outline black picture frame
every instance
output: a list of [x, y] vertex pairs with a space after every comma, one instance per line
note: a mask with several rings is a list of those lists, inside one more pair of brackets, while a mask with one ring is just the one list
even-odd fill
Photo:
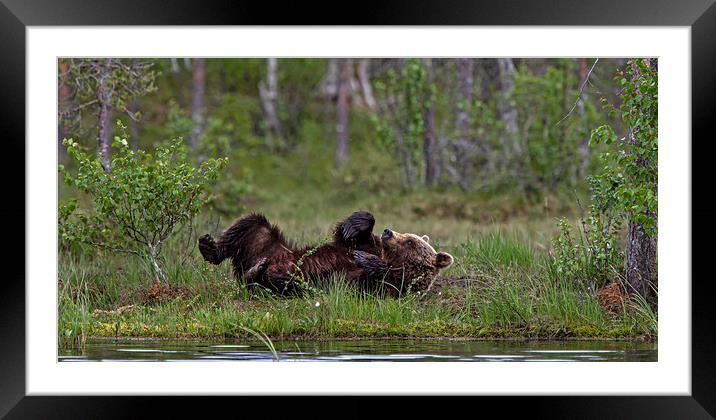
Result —
[[252, 407], [263, 408], [273, 414], [282, 408], [294, 416], [304, 414], [354, 417], [404, 411], [416, 407], [424, 414], [430, 411], [444, 412], [454, 407], [455, 401], [434, 403], [429, 400], [378, 402], [380, 406], [343, 397], [337, 412], [324, 409], [325, 401], [307, 403], [296, 401], [277, 403], [267, 396], [248, 402], [245, 397], [212, 398], [160, 397], [31, 397], [25, 396], [25, 266], [18, 261], [26, 261], [25, 228], [28, 222], [25, 211], [25, 184], [18, 181], [18, 173], [25, 173], [25, 128], [25, 26], [124, 25], [260, 25], [264, 24], [357, 25], [450, 25], [691, 26], [692, 91], [692, 227], [692, 268], [703, 267], [704, 271], [692, 270], [692, 390], [690, 396], [508, 397], [518, 401], [506, 401], [504, 397], [472, 397], [462, 408], [475, 415], [493, 412], [555, 418], [711, 418], [716, 415], [716, 364], [709, 359], [716, 351], [716, 335], [713, 330], [714, 306], [711, 302], [714, 290], [706, 263], [710, 256], [716, 225], [709, 199], [714, 195], [707, 159], [713, 156], [708, 149], [713, 147], [711, 127], [716, 110], [716, 7], [713, 0], [666, 1], [618, 0], [583, 2], [560, 0], [480, 2], [463, 0], [449, 2], [405, 1], [361, 2], [359, 7], [353, 4], [350, 12], [341, 12], [342, 7], [310, 6], [303, 2], [292, 3], [225, 1], [148, 1], [128, 0], [113, 2], [90, 0], [0, 0], [0, 101], [2, 105], [2, 149], [6, 157], [2, 166], [6, 203], [0, 210], [6, 245], [4, 255], [6, 273], [0, 284], [0, 338], [0, 415], [10, 418], [93, 418], [147, 417], [153, 411], [165, 417], [190, 405], [201, 407], [202, 418], [212, 415], [218, 410], [239, 415]]

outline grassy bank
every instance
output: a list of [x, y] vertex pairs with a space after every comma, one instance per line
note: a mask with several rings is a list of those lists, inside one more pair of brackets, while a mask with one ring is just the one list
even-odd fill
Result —
[[[194, 246], [196, 235], [216, 228], [217, 221], [203, 218], [191, 230], [185, 229], [170, 242], [164, 252], [170, 285], [154, 283], [147, 264], [136, 258], [106, 253], [60, 254], [58, 335], [62, 346], [80, 345], [87, 337], [230, 338], [251, 336], [253, 330], [273, 338], [382, 337], [510, 337], [533, 338], [596, 337], [605, 338], [655, 336], [657, 329], [656, 315], [643, 303], [625, 300], [619, 308], [608, 311], [600, 305], [595, 292], [582, 282], [562, 280], [550, 270], [547, 256], [548, 238], [553, 231], [554, 218], [547, 214], [512, 218], [502, 223], [481, 224], [460, 222], [452, 218], [405, 218], [393, 225], [397, 229], [432, 234], [437, 249], [449, 251], [456, 259], [455, 265], [442, 272], [437, 285], [427, 294], [412, 294], [395, 299], [362, 294], [348, 287], [338, 278], [326, 279], [303, 297], [283, 298], [244, 288], [232, 278], [229, 265], [211, 266], [203, 262]], [[318, 216], [315, 222], [307, 222], [302, 231], [286, 228], [287, 234], [299, 240], [314, 241], [326, 236], [331, 223]], [[282, 221], [295, 228], [301, 220]]]

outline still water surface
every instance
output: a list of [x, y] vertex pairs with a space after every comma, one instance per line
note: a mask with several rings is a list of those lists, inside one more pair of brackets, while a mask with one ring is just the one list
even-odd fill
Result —
[[627, 341], [485, 341], [421, 340], [299, 341], [274, 341], [275, 354], [262, 342], [214, 342], [147, 340], [102, 340], [88, 342], [85, 349], [60, 350], [58, 359], [63, 362], [108, 361], [272, 361], [291, 362], [317, 362], [417, 361], [440, 362], [444, 361], [497, 362], [511, 361], [528, 362], [592, 362], [596, 361], [623, 362], [657, 361], [657, 342], [650, 343]]

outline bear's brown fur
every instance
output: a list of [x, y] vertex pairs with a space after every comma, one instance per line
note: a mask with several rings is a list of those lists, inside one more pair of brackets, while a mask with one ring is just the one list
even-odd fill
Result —
[[343, 274], [348, 282], [364, 290], [381, 290], [396, 297], [408, 290], [429, 290], [440, 269], [448, 267], [453, 261], [453, 257], [445, 252], [436, 252], [428, 243], [428, 237], [408, 233], [402, 234], [385, 228], [381, 237], [372, 234], [375, 218], [368, 212], [360, 211], [354, 213], [336, 225], [331, 243], [314, 246], [297, 246], [287, 241], [278, 227], [270, 223], [262, 214], [251, 214], [238, 220], [216, 241], [208, 234], [199, 239], [199, 248], [205, 260], [213, 264], [219, 264], [226, 259], [231, 259], [235, 276], [244, 279], [248, 284], [259, 285], [279, 294], [292, 294], [301, 290], [302, 282], [325, 278], [333, 274]]

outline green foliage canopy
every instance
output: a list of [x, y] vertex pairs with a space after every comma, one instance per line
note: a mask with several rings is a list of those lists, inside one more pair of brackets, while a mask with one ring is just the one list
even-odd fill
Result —
[[590, 144], [615, 144], [616, 152], [607, 152], [601, 157], [606, 164], [601, 174], [593, 177], [592, 184], [598, 186], [594, 191], [595, 200], [615, 206], [632, 220], [642, 225], [649, 237], [657, 234], [656, 218], [658, 201], [657, 197], [658, 175], [658, 75], [655, 66], [645, 59], [634, 59], [627, 62], [626, 71], [617, 74], [616, 79], [621, 87], [622, 103], [618, 111], [629, 131], [627, 136], [619, 138], [612, 127], [608, 125], [600, 126], [592, 132]]

